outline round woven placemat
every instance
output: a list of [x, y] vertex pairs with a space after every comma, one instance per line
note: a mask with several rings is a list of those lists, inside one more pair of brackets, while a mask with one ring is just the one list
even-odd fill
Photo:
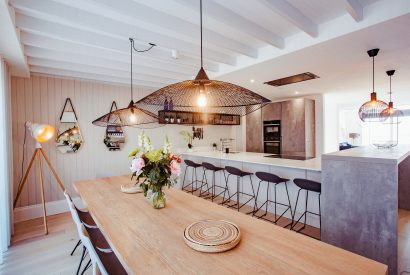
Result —
[[231, 249], [235, 247], [240, 241], [240, 231], [238, 227], [234, 224], [230, 222], [222, 220], [204, 220], [202, 221], [196, 222], [188, 226], [184, 231], [184, 240], [187, 245], [193, 249], [199, 251], [203, 252], [214, 253], [226, 251]]

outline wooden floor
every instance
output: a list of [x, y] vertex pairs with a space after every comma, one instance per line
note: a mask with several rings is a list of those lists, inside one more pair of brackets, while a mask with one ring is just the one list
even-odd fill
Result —
[[[60, 214], [48, 217], [49, 225], [49, 235], [43, 236], [43, 229], [42, 218], [32, 220], [18, 223], [15, 226], [15, 234], [12, 239], [12, 244], [9, 250], [5, 255], [4, 264], [0, 266], [0, 274], [66, 274], [68, 275], [75, 274], [81, 255], [81, 249], [78, 249], [73, 256], [69, 255], [78, 240], [76, 229], [69, 213]], [[410, 270], [410, 211], [399, 210], [399, 271]], [[304, 232], [316, 238], [319, 238], [319, 230], [313, 227], [307, 226]], [[278, 225], [283, 226], [289, 223], [289, 219], [281, 219]], [[248, 212], [253, 209], [245, 205], [240, 212]], [[274, 214], [268, 213], [267, 218], [273, 219]], [[91, 270], [89, 270], [84, 274], [91, 274]], [[216, 202], [220, 201], [217, 198]]]

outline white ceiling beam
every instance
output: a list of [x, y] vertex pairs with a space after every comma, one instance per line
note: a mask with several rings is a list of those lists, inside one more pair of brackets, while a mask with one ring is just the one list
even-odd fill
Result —
[[[44, 21], [51, 25], [57, 25], [55, 28], [59, 26], [78, 30], [85, 32], [96, 34], [119, 40], [131, 37], [136, 37], [136, 44], [143, 40], [145, 46], [149, 41], [156, 44], [164, 50], [164, 47], [168, 55], [172, 49], [178, 49], [184, 55], [193, 56], [198, 58], [200, 52], [198, 45], [178, 39], [169, 35], [159, 34], [147, 29], [143, 29], [138, 26], [127, 24], [87, 12], [82, 11], [71, 7], [52, 2], [37, 1], [15, 0], [13, 4], [18, 12], [24, 14], [29, 17]], [[206, 58], [223, 63], [231, 65], [235, 65], [236, 59], [235, 57], [222, 52], [219, 47], [217, 50], [208, 48]], [[51, 21], [55, 24], [50, 24]]]
[[[28, 57], [28, 64], [31, 66], [43, 67], [47, 68], [60, 69], [72, 71], [76, 71], [86, 73], [92, 73], [100, 75], [117, 77], [120, 78], [130, 78], [130, 72], [104, 67], [100, 67], [92, 65], [79, 64], [71, 62], [66, 62], [34, 58]], [[136, 81], [146, 81], [154, 83], [165, 86], [176, 81], [177, 80], [155, 76], [149, 76], [151, 75], [133, 73], [133, 78]]]
[[[101, 75], [93, 73], [86, 73], [82, 72], [59, 69], [49, 68], [34, 66], [30, 66], [30, 70], [32, 73], [36, 73], [48, 75], [53, 76], [67, 77], [86, 80], [92, 80], [101, 81], [109, 83], [114, 83], [128, 85], [130, 84], [130, 78], [124, 78], [109, 76]], [[135, 86], [139, 86], [159, 88], [163, 87], [163, 85], [156, 83], [141, 80], [137, 81], [137, 80], [133, 83]]]
[[15, 28], [15, 12], [13, 8], [8, 5], [8, 1], [0, 0], [0, 54], [6, 61], [10, 67], [10, 73], [17, 76], [28, 77], [29, 75], [29, 68], [25, 57], [23, 48], [19, 38], [20, 33], [19, 29]]
[[285, 0], [264, 0], [266, 6], [285, 19], [309, 35], [313, 37], [318, 37], [318, 28], [317, 24], [312, 21], [311, 19], [306, 16], [299, 10]]
[[[105, 17], [104, 21], [109, 22], [111, 18], [114, 24], [109, 24], [108, 29], [119, 30], [114, 28], [115, 24], [119, 22], [124, 25], [128, 24], [134, 28], [139, 28], [147, 30], [160, 36], [161, 40], [165, 36], [180, 39], [199, 46], [199, 15], [197, 24], [186, 21], [176, 16], [170, 15], [143, 4], [128, 0], [106, 0], [88, 1], [86, 6], [82, 0], [60, 1], [56, 0], [62, 4], [72, 6], [72, 10], [63, 8], [65, 17], [71, 17], [74, 15], [76, 19], [80, 18], [82, 21], [93, 22], [98, 22], [98, 17]], [[240, 41], [234, 40], [218, 33], [217, 31], [204, 28], [203, 33], [207, 43], [206, 47], [215, 50], [225, 49], [236, 53], [245, 55], [254, 58], [258, 56], [258, 50]], [[53, 8], [48, 2], [44, 8]], [[13, 4], [18, 1], [33, 2], [25, 0], [14, 0]], [[82, 12], [77, 9], [80, 7], [88, 12]], [[61, 9], [56, 6], [60, 4], [54, 3], [55, 9]], [[33, 5], [38, 5], [39, 0]], [[160, 45], [159, 40], [155, 40]], [[100, 26], [104, 28], [107, 26]]]
[[[121, 52], [129, 53], [129, 46], [128, 36], [121, 39], [106, 35], [69, 26], [64, 25], [17, 13], [16, 16], [16, 24], [21, 29], [30, 32], [36, 32], [51, 37], [98, 47], [105, 48]], [[236, 58], [219, 52], [211, 52], [207, 51], [207, 56], [206, 60], [209, 60], [230, 65], [236, 65]], [[171, 58], [170, 50], [159, 46], [144, 54], [144, 55], [158, 58], [168, 60]], [[192, 48], [188, 45], [185, 50], [190, 50], [190, 53], [186, 52], [181, 52], [181, 56], [186, 55], [188, 59], [199, 60], [199, 50]], [[144, 47], [147, 47], [147, 43]], [[183, 60], [181, 57], [181, 63]]]
[[[23, 31], [21, 34], [21, 40], [24, 45], [32, 46], [46, 50], [52, 50], [75, 54], [80, 53], [87, 56], [99, 58], [126, 63], [129, 63], [131, 53], [119, 52], [92, 46], [80, 44], [70, 41], [66, 41], [59, 39], [52, 38], [42, 35], [29, 33]], [[162, 60], [141, 54], [135, 54], [133, 58], [134, 63], [148, 68], [166, 70], [166, 71], [178, 73], [186, 75], [193, 75], [197, 73], [199, 62], [198, 60], [192, 60], [192, 62], [185, 57], [180, 57], [176, 60], [172, 58], [168, 60]], [[215, 63], [206, 61], [204, 66], [207, 71], [216, 72], [218, 71], [218, 65]], [[181, 63], [181, 58], [185, 63]]]
[[[235, 28], [235, 29], [268, 44], [281, 49], [284, 47], [284, 39], [276, 34], [252, 22], [227, 8], [211, 0], [207, 0], [204, 7], [203, 12], [206, 16], [223, 23], [228, 26]], [[197, 1], [187, 0], [174, 0], [174, 1], [186, 6], [193, 10], [198, 10], [198, 5]]]
[[359, 2], [358, 0], [345, 0], [342, 2], [344, 2], [347, 12], [351, 15], [353, 19], [357, 22], [361, 21], [363, 18], [363, 8]]
[[[42, 59], [65, 62], [70, 62], [75, 63], [81, 65], [90, 65], [99, 67], [110, 68], [121, 71], [128, 72], [130, 71], [130, 64], [125, 62], [120, 62], [112, 60], [101, 58], [93, 57], [81, 54], [71, 53], [62, 51], [58, 51], [46, 49], [30, 46], [25, 46], [25, 52], [27, 57], [32, 57], [38, 59]], [[152, 76], [159, 76], [171, 79], [178, 80], [182, 80], [191, 78], [192, 74], [181, 74], [164, 70], [142, 66], [140, 64], [133, 62], [133, 72], [140, 74], [144, 74]]]

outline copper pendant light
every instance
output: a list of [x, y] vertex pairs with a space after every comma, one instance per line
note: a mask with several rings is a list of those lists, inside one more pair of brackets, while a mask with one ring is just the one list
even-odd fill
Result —
[[390, 80], [390, 86], [389, 95], [390, 101], [389, 99], [388, 107], [383, 110], [382, 111], [380, 115], [380, 121], [392, 124], [400, 123], [401, 119], [404, 115], [402, 111], [398, 109], [394, 108], [392, 100], [391, 79], [395, 72], [395, 70], [390, 70], [385, 73], [389, 76]]
[[361, 106], [358, 113], [361, 120], [365, 122], [371, 122], [380, 121], [380, 115], [383, 110], [389, 106], [384, 101], [378, 100], [377, 101], [377, 96], [375, 91], [374, 88], [374, 57], [378, 55], [379, 50], [378, 48], [370, 50], [368, 51], [367, 52], [370, 58], [371, 56], [373, 60], [373, 87], [370, 101], [368, 101]]
[[260, 108], [270, 100], [240, 86], [231, 83], [209, 79], [203, 67], [202, 24], [202, 0], [200, 0], [200, 24], [201, 46], [201, 67], [197, 75], [194, 80], [188, 80], [172, 84], [162, 88], [145, 97], [137, 102], [135, 105], [155, 113], [163, 109], [167, 109], [167, 103], [172, 100], [172, 109], [178, 111], [217, 113], [235, 114], [240, 115], [245, 115]]
[[149, 48], [145, 50], [139, 50], [135, 49], [134, 44], [134, 40], [131, 38], [129, 38], [130, 44], [130, 63], [131, 67], [130, 70], [131, 74], [130, 76], [131, 80], [130, 84], [131, 100], [129, 104], [126, 108], [118, 109], [108, 113], [101, 117], [93, 121], [92, 124], [99, 126], [105, 127], [109, 125], [126, 126], [136, 127], [141, 128], [149, 128], [156, 127], [152, 124], [158, 122], [158, 116], [146, 110], [134, 106], [133, 95], [133, 63], [132, 59], [133, 55], [133, 50], [140, 52], [146, 52], [152, 49], [156, 45], [151, 43]]

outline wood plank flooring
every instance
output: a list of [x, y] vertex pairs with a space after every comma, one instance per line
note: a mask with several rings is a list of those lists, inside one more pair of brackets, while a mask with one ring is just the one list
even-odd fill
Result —
[[[73, 256], [69, 255], [78, 240], [76, 229], [69, 213], [64, 213], [48, 217], [49, 225], [49, 235], [43, 236], [43, 229], [42, 218], [32, 220], [18, 223], [15, 226], [15, 234], [12, 239], [12, 244], [8, 252], [5, 253], [5, 260], [3, 265], [0, 265], [0, 274], [58, 274], [62, 275], [75, 274], [81, 254], [81, 249], [78, 249]], [[399, 271], [401, 272], [405, 270], [410, 271], [410, 211], [399, 209]], [[319, 231], [313, 227], [307, 227], [305, 232], [315, 237], [319, 237]], [[284, 218], [278, 225], [282, 226], [287, 224], [290, 221]], [[241, 209], [241, 212], [249, 212], [252, 208], [246, 206]], [[267, 217], [273, 220], [273, 214], [269, 213]], [[84, 274], [91, 274], [91, 270], [89, 270]]]

